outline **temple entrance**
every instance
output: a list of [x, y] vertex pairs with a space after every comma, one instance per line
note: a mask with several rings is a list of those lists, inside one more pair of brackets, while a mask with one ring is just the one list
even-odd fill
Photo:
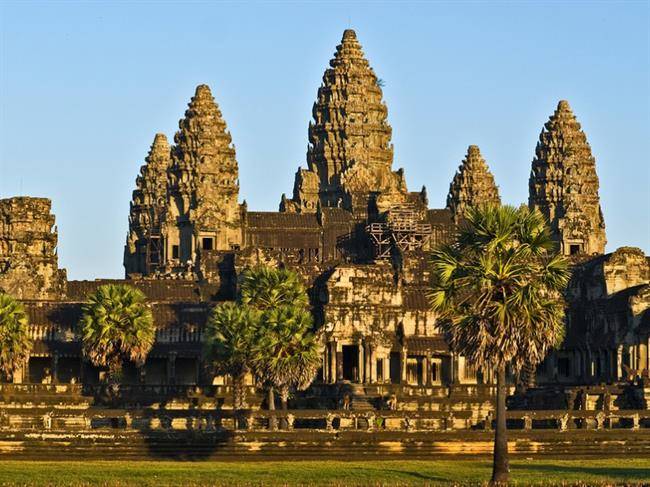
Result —
[[80, 376], [80, 367], [81, 363], [79, 358], [73, 357], [63, 357], [58, 360], [57, 373], [57, 380], [61, 383], [66, 383], [79, 382]]
[[399, 384], [401, 381], [401, 354], [398, 352], [390, 352], [390, 364], [389, 362], [390, 369], [390, 382], [394, 384]]
[[52, 364], [52, 359], [49, 357], [31, 357], [28, 362], [29, 376], [29, 383], [39, 383], [48, 384], [52, 383], [52, 372], [51, 368]]
[[359, 364], [358, 360], [359, 356], [358, 347], [357, 345], [342, 345], [343, 361], [343, 379], [345, 380], [354, 381], [358, 380], [358, 370]]

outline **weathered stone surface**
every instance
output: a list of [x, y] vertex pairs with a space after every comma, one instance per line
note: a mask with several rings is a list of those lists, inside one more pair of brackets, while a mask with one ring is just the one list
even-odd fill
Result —
[[57, 250], [58, 234], [55, 225], [55, 218], [51, 211], [51, 201], [45, 198], [15, 197], [0, 200], [0, 289], [20, 299], [31, 300], [52, 300], [60, 298], [65, 294], [66, 284], [66, 271], [58, 268], [58, 259]]
[[[381, 83], [365, 58], [354, 30], [346, 30], [328, 69], [324, 73], [316, 102], [313, 107], [313, 120], [309, 127], [309, 145], [307, 155], [308, 170], [298, 170], [292, 201], [283, 200], [280, 211], [315, 211], [318, 201], [325, 207], [342, 207], [362, 216], [367, 212], [371, 197], [377, 197], [379, 209], [386, 209], [395, 204], [403, 201], [406, 187], [402, 171], [392, 172], [393, 148], [390, 142], [392, 130], [387, 121], [387, 108], [382, 99]], [[316, 181], [318, 181], [318, 193], [316, 193]]]
[[500, 204], [500, 198], [498, 188], [495, 183], [494, 178], [481, 154], [478, 146], [470, 145], [466, 156], [459, 167], [451, 183], [447, 199], [447, 208], [452, 212], [455, 223], [459, 221], [463, 216], [467, 208], [477, 206], [481, 204]]
[[167, 204], [167, 191], [168, 173], [171, 163], [170, 149], [166, 136], [160, 133], [155, 136], [152, 146], [136, 180], [136, 185], [130, 207], [129, 224], [129, 231], [125, 248], [124, 264], [127, 274], [139, 273], [148, 274], [156, 270], [162, 262], [161, 227]]
[[599, 183], [593, 156], [585, 134], [567, 102], [562, 100], [540, 134], [529, 182], [529, 206], [540, 210], [547, 218], [562, 252], [566, 255], [588, 254], [604, 254], [606, 244], [605, 225], [599, 200]]

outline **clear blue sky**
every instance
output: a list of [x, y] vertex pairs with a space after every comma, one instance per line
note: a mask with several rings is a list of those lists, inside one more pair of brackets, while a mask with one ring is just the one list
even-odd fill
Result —
[[224, 114], [235, 143], [240, 170], [241, 194], [253, 210], [276, 210], [282, 192], [291, 193], [295, 169], [305, 163], [308, 124], [320, 79], [346, 27], [354, 28], [377, 75], [385, 81], [384, 93], [394, 134], [395, 168], [404, 167], [410, 190], [427, 186], [431, 207], [443, 207], [450, 180], [470, 144], [479, 145], [494, 174], [505, 203], [526, 203], [529, 169], [540, 130], [560, 98], [568, 99], [588, 136], [596, 159], [610, 251], [622, 245], [639, 246], [650, 252], [650, 75], [649, 2], [558, 2], [333, 3], [83, 2], [9, 2], [0, 0], [0, 197], [27, 194], [52, 198], [58, 223], [60, 263], [74, 279], [123, 276], [122, 256], [130, 198], [136, 176], [156, 132], [172, 137], [197, 84], [209, 83]]

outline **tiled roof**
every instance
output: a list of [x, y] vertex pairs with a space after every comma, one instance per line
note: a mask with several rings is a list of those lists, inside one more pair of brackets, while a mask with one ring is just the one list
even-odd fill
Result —
[[451, 212], [447, 209], [428, 209], [427, 212], [427, 222], [433, 225], [433, 224], [444, 225], [449, 226], [450, 229], [453, 228], [453, 224]]
[[334, 224], [349, 223], [353, 221], [354, 219], [353, 215], [348, 211], [341, 208], [331, 208], [327, 207], [322, 209], [325, 224]]
[[426, 288], [419, 287], [415, 288], [404, 287], [402, 292], [403, 294], [403, 299], [404, 307], [409, 310], [429, 310], [430, 306], [426, 294]]
[[439, 336], [431, 337], [412, 336], [406, 338], [406, 345], [409, 352], [422, 353], [440, 351], [448, 351], [449, 349], [448, 344], [440, 334]]
[[320, 225], [315, 213], [300, 213], [278, 212], [248, 212], [247, 217], [248, 227], [252, 229], [256, 228], [273, 229], [320, 229]]
[[70, 301], [85, 301], [88, 295], [96, 291], [98, 287], [107, 284], [125, 284], [133, 286], [141, 290], [147, 297], [151, 301], [197, 302], [201, 301], [201, 293], [198, 284], [192, 281], [172, 280], [106, 280], [105, 279], [92, 281], [69, 281], [67, 296]]

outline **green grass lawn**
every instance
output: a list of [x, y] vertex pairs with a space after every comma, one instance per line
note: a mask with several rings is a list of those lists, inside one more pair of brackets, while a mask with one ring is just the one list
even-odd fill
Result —
[[[479, 460], [406, 461], [352, 461], [220, 462], [122, 461], [49, 462], [33, 461], [0, 461], [0, 485], [145, 485], [149, 486], [178, 485], [360, 485], [410, 485], [479, 484], [489, 480], [491, 465], [489, 459]], [[512, 480], [518, 485], [567, 485], [580, 482], [584, 485], [598, 485], [610, 483], [644, 484], [650, 482], [650, 459], [616, 459], [564, 460], [513, 460], [511, 464]]]

